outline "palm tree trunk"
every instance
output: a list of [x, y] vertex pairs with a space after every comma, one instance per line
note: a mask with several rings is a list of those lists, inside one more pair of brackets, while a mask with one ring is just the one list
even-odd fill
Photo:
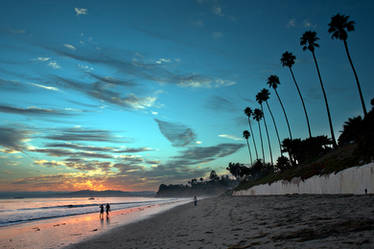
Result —
[[254, 164], [253, 163], [252, 156], [249, 144], [248, 139], [246, 139], [248, 149], [250, 158], [250, 165]]
[[[276, 89], [276, 88], [274, 89], [279, 102], [280, 102], [282, 108], [286, 121], [290, 138], [291, 141], [292, 139], [292, 133], [290, 127], [290, 126], [286, 112], [282, 102], [278, 93]], [[294, 161], [292, 156], [290, 152], [288, 151], [287, 151], [291, 162], [293, 166], [294, 162]]]
[[360, 85], [356, 71], [352, 62], [348, 48], [348, 46], [346, 40], [343, 40], [347, 56], [349, 60], [351, 66], [354, 73], [354, 74], [356, 81], [357, 87], [359, 92], [361, 103], [363, 110], [365, 118], [367, 116], [367, 112], [365, 104], [362, 93]]
[[[272, 166], [274, 164], [273, 161], [272, 151], [271, 146], [269, 134], [266, 122], [265, 115], [265, 113], [263, 116], [264, 126], [265, 124], [265, 129], [267, 137], [268, 142], [269, 152]], [[261, 103], [260, 107], [261, 105], [261, 111], [264, 113], [263, 108], [263, 106]]]
[[282, 152], [281, 143], [278, 130], [274, 117], [272, 113], [269, 105], [267, 101], [265, 101], [266, 104], [272, 119], [273, 123], [276, 133], [277, 138], [279, 145], [281, 156], [282, 154]]
[[262, 153], [263, 159], [263, 163], [265, 163], [265, 157], [263, 144], [262, 131], [261, 133], [260, 121], [257, 121], [258, 123], [259, 132], [260, 136], [261, 143]]
[[289, 122], [288, 119], [288, 117], [287, 117], [285, 109], [276, 89], [274, 89], [276, 94], [279, 101], [285, 117], [289, 133], [290, 138], [292, 141], [292, 135]]
[[248, 116], [248, 120], [249, 126], [252, 136], [251, 136], [252, 138], [255, 150], [256, 158], [258, 161], [258, 154], [256, 145], [255, 140], [253, 134], [254, 134], [252, 128], [250, 119]]
[[318, 75], [319, 79], [323, 94], [326, 107], [326, 109], [328, 116], [329, 124], [330, 128], [331, 136], [333, 143], [333, 147], [336, 148], [337, 146], [336, 142], [333, 128], [332, 123], [331, 116], [328, 103], [327, 98], [324, 87], [321, 77], [318, 65], [314, 51], [312, 51], [313, 58], [314, 60]]
[[306, 118], [308, 129], [310, 139], [312, 137], [310, 125], [308, 116], [305, 106], [304, 101], [299, 88], [297, 83], [293, 72], [291, 67], [289, 67], [292, 77], [298, 92], [300, 98], [302, 102], [303, 107]]

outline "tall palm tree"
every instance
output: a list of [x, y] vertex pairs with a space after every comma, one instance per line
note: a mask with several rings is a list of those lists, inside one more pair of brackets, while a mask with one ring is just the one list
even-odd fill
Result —
[[253, 162], [252, 157], [252, 156], [249, 144], [248, 139], [250, 136], [250, 134], [248, 130], [244, 130], [243, 132], [243, 136], [246, 140], [249, 153], [250, 159], [250, 164], [251, 166]]
[[365, 117], [367, 114], [367, 112], [365, 104], [360, 85], [359, 80], [350, 55], [347, 43], [348, 33], [346, 32], [354, 31], [354, 26], [355, 22], [353, 21], [348, 21], [349, 17], [344, 15], [337, 14], [331, 18], [331, 22], [329, 23], [329, 27], [328, 31], [331, 35], [332, 40], [333, 39], [338, 39], [343, 41], [348, 59], [352, 68], [355, 78], [360, 97], [362, 107]]
[[262, 134], [260, 125], [260, 121], [263, 117], [263, 112], [259, 109], [255, 108], [257, 109], [254, 109], [253, 115], [253, 119], [257, 121], [259, 130], [260, 137], [261, 143], [262, 153], [263, 159], [264, 164], [265, 162], [265, 156], [263, 142]]
[[269, 105], [268, 100], [270, 97], [270, 92], [266, 89], [265, 88], [260, 91], [260, 94], [267, 107], [273, 122], [274, 127], [276, 134], [279, 146], [281, 155], [282, 155], [281, 141], [280, 140], [278, 129], [276, 124], [275, 119]]
[[252, 109], [250, 107], [246, 107], [244, 111], [244, 112], [246, 115], [248, 119], [248, 122], [250, 130], [252, 135], [252, 139], [254, 146], [256, 157], [257, 161], [258, 159], [258, 154], [256, 145], [255, 140], [253, 134], [254, 134], [252, 128], [251, 124], [251, 120], [250, 119], [253, 113]]
[[268, 78], [267, 83], [271, 89], [272, 88], [273, 88], [275, 92], [284, 114], [287, 125], [290, 138], [292, 141], [292, 134], [288, 119], [284, 106], [277, 91], [277, 88], [280, 83], [279, 77], [276, 75], [270, 75]]
[[[263, 120], [265, 127], [266, 134], [267, 136], [269, 151], [271, 162], [272, 165], [273, 163], [272, 151], [271, 147], [270, 138], [266, 122], [265, 115], [263, 115]], [[263, 97], [260, 91], [256, 96], [256, 100], [260, 105], [262, 113], [264, 113], [263, 106], [262, 104], [264, 100], [264, 95]]]
[[306, 31], [302, 36], [300, 39], [300, 44], [303, 48], [303, 51], [309, 50], [312, 54], [315, 64], [319, 79], [324, 98], [330, 128], [331, 136], [333, 142], [333, 146], [335, 147], [337, 146], [333, 128], [332, 123], [330, 111], [328, 103], [326, 94], [323, 83], [321, 77], [317, 61], [315, 54], [315, 48], [319, 47], [319, 45], [317, 42], [319, 39], [316, 32], [312, 31]]
[[309, 137], [312, 137], [311, 131], [308, 114], [307, 113], [304, 101], [300, 91], [299, 87], [297, 83], [293, 72], [292, 67], [295, 63], [295, 61], [296, 57], [291, 53], [287, 51], [282, 54], [281, 61], [283, 67], [287, 66], [289, 69], [293, 80], [298, 92], [299, 96], [301, 100], [304, 111], [306, 118], [309, 135]]

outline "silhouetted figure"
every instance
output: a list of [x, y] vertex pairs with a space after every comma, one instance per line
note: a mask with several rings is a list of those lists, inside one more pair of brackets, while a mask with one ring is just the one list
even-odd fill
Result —
[[193, 199], [194, 201], [194, 206], [197, 206], [197, 197], [195, 195]]
[[102, 204], [100, 204], [100, 219], [103, 219], [104, 209], [104, 205]]
[[365, 195], [367, 195], [367, 189], [365, 187]]
[[110, 206], [108, 202], [106, 205], [106, 212], [107, 218], [109, 216], [110, 208]]

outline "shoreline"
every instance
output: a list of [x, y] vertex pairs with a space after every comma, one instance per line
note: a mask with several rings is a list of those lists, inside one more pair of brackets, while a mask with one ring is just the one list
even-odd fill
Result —
[[373, 196], [335, 195], [288, 195], [286, 196], [243, 196], [237, 197], [223, 196], [210, 198], [199, 201], [196, 207], [191, 203], [178, 206], [167, 211], [137, 222], [115, 228], [105, 233], [66, 247], [65, 249], [87, 249], [112, 248], [141, 249], [158, 248], [162, 249], [189, 248], [225, 248], [236, 249], [243, 248], [374, 248], [374, 241], [372, 234], [374, 227], [374, 200]]
[[99, 219], [99, 213], [95, 213], [83, 214], [66, 217], [55, 218], [35, 221], [3, 227], [0, 227], [0, 248], [28, 249], [29, 248], [37, 249], [54, 248], [62, 248], [74, 243], [103, 234], [117, 227], [139, 221], [147, 218], [157, 213], [162, 212], [179, 205], [183, 205], [188, 200], [176, 200], [176, 201], [151, 205], [147, 205], [112, 211], [108, 220], [105, 215], [103, 219]]

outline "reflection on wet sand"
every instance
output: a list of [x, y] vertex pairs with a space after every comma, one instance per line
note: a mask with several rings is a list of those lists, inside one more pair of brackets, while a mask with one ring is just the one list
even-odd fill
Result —
[[40, 221], [0, 228], [0, 248], [32, 248], [36, 249], [51, 248], [61, 248], [106, 231], [116, 226], [134, 222], [146, 218], [150, 216], [186, 202], [176, 202], [165, 205], [155, 205], [125, 209], [125, 210], [112, 211], [110, 215], [100, 219], [97, 213], [87, 214], [48, 220]]

